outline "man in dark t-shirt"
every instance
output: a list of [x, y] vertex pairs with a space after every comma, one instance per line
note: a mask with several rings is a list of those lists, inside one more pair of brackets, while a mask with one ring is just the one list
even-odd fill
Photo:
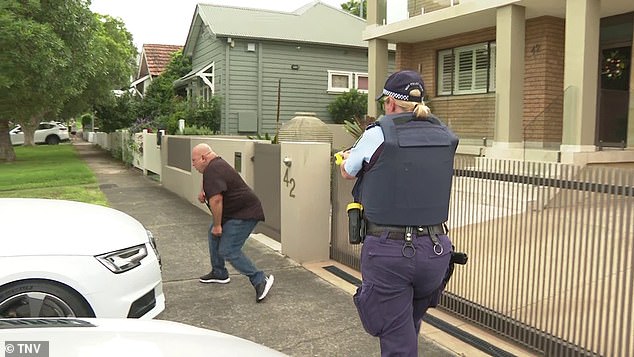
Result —
[[248, 276], [256, 291], [256, 302], [262, 301], [267, 295], [274, 281], [274, 275], [266, 276], [263, 271], [257, 269], [247, 256], [242, 251], [242, 247], [258, 222], [265, 219], [261, 203], [259, 199], [238, 173], [224, 160], [213, 151], [209, 145], [203, 143], [195, 146], [192, 151], [192, 163], [198, 172], [203, 173], [203, 180], [202, 189], [198, 196], [199, 201], [208, 205], [213, 217], [212, 223], [209, 228], [208, 237], [212, 271], [198, 279], [203, 283], [219, 283], [223, 284], [231, 282], [224, 261], [228, 261], [232, 266], [242, 274]]

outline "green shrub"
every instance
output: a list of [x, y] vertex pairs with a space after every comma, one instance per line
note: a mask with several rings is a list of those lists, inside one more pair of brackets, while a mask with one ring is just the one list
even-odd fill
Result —
[[217, 133], [220, 131], [221, 101], [219, 97], [215, 96], [208, 102], [203, 102], [200, 100], [195, 107], [188, 109], [187, 116], [185, 119], [187, 126], [195, 126], [201, 128], [209, 128], [213, 133]]
[[356, 117], [360, 118], [364, 117], [367, 112], [367, 94], [358, 92], [355, 88], [340, 95], [329, 104], [327, 109], [333, 119], [334, 122], [338, 124], [342, 124], [347, 120], [351, 120]]
[[257, 133], [256, 136], [247, 136], [248, 139], [253, 140], [267, 140], [271, 142], [273, 144], [277, 144], [279, 143], [278, 138], [278, 134], [276, 134], [272, 137], [268, 134], [270, 133], [265, 133], [263, 137], [260, 133]]
[[194, 125], [192, 126], [186, 126], [183, 131], [182, 135], [214, 135], [216, 132], [206, 127], [199, 127]]
[[82, 115], [81, 118], [82, 127], [89, 127], [92, 125], [92, 121], [93, 117], [92, 114], [88, 113], [86, 113]]

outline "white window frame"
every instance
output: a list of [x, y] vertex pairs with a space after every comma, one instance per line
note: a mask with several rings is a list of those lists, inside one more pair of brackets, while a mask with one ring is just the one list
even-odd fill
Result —
[[[453, 63], [452, 56], [453, 58], [453, 53], [452, 49], [446, 49], [438, 52], [437, 66], [437, 95], [452, 95], [453, 81], [454, 76], [453, 69]], [[448, 61], [450, 66], [449, 70], [445, 70], [446, 61]]]
[[[328, 70], [328, 87], [327, 92], [332, 93], [342, 93], [350, 91], [352, 89], [357, 89], [358, 92], [362, 93], [366, 93], [369, 91], [366, 89], [359, 89], [359, 77], [364, 77], [368, 78], [368, 74], [363, 72], [355, 72], [332, 70]], [[333, 86], [333, 76], [344, 76], [348, 78], [348, 83], [346, 88], [336, 87]]]
[[[353, 72], [338, 71], [328, 70], [328, 87], [327, 92], [341, 93], [346, 92], [353, 88]], [[346, 88], [337, 87], [333, 87], [333, 76], [344, 76], [348, 77], [348, 87]]]
[[[495, 58], [496, 46], [495, 42], [485, 42], [448, 49], [443, 50], [438, 52], [437, 63], [437, 91], [438, 95], [452, 95], [481, 94], [490, 92], [494, 92], [496, 87], [495, 82]], [[486, 84], [478, 86], [478, 74], [476, 52], [483, 49], [487, 51], [486, 67], [487, 65]], [[471, 68], [469, 71], [460, 73], [460, 54], [468, 54], [472, 53]], [[471, 84], [470, 88], [460, 88], [459, 80], [461, 75], [463, 79], [465, 74], [472, 77], [468, 80]], [[451, 68], [446, 68], [447, 60], [451, 63]]]
[[496, 64], [497, 66], [496, 57], [497, 50], [496, 46], [496, 42], [490, 42], [489, 45], [489, 92], [496, 92]]
[[356, 72], [353, 73], [354, 77], [354, 88], [356, 88], [358, 92], [363, 93], [368, 93], [368, 90], [366, 89], [360, 89], [359, 86], [359, 79], [360, 77], [364, 77], [368, 79], [368, 83], [369, 85], [369, 80], [368, 73]]

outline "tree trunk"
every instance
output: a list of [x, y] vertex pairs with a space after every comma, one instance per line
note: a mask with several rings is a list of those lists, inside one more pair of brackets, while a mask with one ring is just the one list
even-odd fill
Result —
[[0, 119], [0, 160], [3, 160], [7, 162], [12, 162], [16, 160], [15, 152], [11, 143], [9, 133], [9, 129], [10, 131], [8, 120]]
[[37, 127], [39, 123], [39, 119], [36, 117], [32, 117], [31, 119], [20, 123], [22, 130], [24, 134], [24, 146], [35, 146], [34, 138], [34, 134]]

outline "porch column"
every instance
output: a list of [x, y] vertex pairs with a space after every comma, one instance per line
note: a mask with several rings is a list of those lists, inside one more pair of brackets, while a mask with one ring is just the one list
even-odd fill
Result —
[[600, 0], [566, 0], [565, 46], [564, 79], [563, 128], [561, 149], [563, 162], [573, 162], [573, 153], [595, 151], [595, 137], [597, 118], [597, 97], [600, 20]]
[[[382, 91], [383, 85], [387, 77], [388, 57], [387, 41], [383, 39], [372, 39], [368, 41], [368, 115], [377, 118], [378, 116], [378, 106], [375, 100], [376, 96]], [[367, 0], [367, 27], [373, 27], [382, 25], [386, 15], [386, 0]]]
[[496, 34], [496, 114], [494, 140], [493, 147], [487, 151], [487, 156], [508, 159], [518, 159], [522, 158], [523, 124], [524, 78], [525, 68], [525, 8], [517, 5], [509, 5], [497, 9]]

